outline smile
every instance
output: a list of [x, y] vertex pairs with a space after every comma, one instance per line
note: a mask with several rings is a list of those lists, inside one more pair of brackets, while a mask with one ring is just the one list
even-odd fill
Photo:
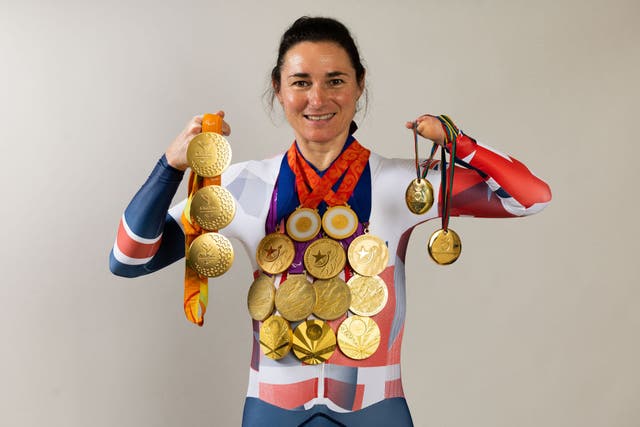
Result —
[[335, 113], [328, 113], [330, 114], [318, 115], [304, 115], [305, 118], [314, 121], [328, 120], [331, 119], [334, 115], [335, 117]]

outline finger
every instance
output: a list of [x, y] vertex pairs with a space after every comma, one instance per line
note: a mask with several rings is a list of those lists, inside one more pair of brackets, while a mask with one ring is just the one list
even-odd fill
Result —
[[222, 128], [222, 134], [225, 136], [229, 136], [231, 132], [231, 129], [229, 124], [225, 121], [223, 121]]
[[405, 124], [405, 127], [408, 129], [413, 129], [413, 124], [414, 122], [407, 121]]
[[225, 112], [223, 110], [219, 110], [216, 114], [220, 116], [222, 118], [226, 117], [225, 116]]

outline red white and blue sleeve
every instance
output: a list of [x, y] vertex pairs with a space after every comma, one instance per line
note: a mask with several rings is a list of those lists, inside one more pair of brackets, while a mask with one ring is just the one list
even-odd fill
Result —
[[163, 155], [144, 184], [133, 198], [123, 213], [118, 229], [116, 240], [110, 255], [110, 271], [116, 275], [127, 277], [135, 277], [156, 271], [184, 257], [184, 234], [179, 224], [168, 212], [170, 205], [183, 177], [184, 172], [171, 167]]
[[542, 210], [551, 201], [551, 192], [549, 187], [544, 181], [537, 177], [522, 163], [516, 159], [478, 142], [465, 134], [460, 133], [457, 138], [456, 163], [465, 167], [457, 167], [455, 172], [450, 215], [455, 216], [494, 217], [516, 217], [534, 214]]

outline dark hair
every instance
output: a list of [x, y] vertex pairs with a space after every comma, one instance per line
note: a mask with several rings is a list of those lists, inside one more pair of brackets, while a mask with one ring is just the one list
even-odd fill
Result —
[[356, 73], [356, 79], [359, 85], [363, 84], [365, 73], [365, 69], [362, 63], [354, 40], [346, 26], [334, 19], [323, 17], [312, 17], [304, 16], [299, 18], [286, 30], [281, 39], [278, 52], [278, 56], [276, 64], [271, 73], [271, 79], [273, 88], [270, 92], [270, 96], [272, 103], [276, 92], [280, 90], [281, 72], [281, 68], [283, 64], [286, 53], [296, 44], [307, 41], [316, 42], [320, 42], [324, 41], [336, 43], [345, 50]]

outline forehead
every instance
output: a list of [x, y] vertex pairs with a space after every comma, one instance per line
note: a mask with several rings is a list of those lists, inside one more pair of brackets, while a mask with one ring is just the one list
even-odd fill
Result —
[[347, 53], [341, 46], [333, 42], [302, 42], [295, 45], [289, 49], [285, 55], [282, 67], [283, 78], [295, 73], [306, 73], [310, 74], [331, 72], [336, 71], [356, 73], [355, 72]]

